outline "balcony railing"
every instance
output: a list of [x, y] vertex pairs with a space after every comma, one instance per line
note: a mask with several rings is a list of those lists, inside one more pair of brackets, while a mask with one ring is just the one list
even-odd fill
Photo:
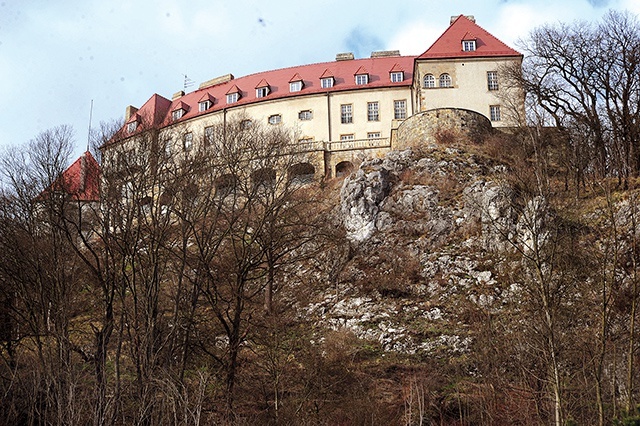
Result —
[[324, 151], [331, 152], [352, 150], [384, 148], [390, 147], [390, 138], [369, 138], [365, 139], [360, 139], [336, 141], [314, 141], [294, 144], [293, 149], [296, 152]]

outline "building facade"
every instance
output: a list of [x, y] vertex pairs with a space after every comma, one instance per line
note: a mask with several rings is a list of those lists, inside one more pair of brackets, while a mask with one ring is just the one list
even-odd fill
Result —
[[109, 163], [111, 147], [122, 144], [134, 149], [140, 136], [146, 132], [156, 132], [166, 152], [188, 152], [199, 144], [206, 144], [214, 128], [232, 120], [244, 120], [248, 126], [255, 122], [271, 126], [286, 126], [293, 130], [299, 149], [308, 153], [308, 163], [314, 168], [316, 176], [334, 177], [346, 171], [353, 163], [366, 156], [381, 154], [392, 148], [395, 133], [406, 119], [419, 113], [435, 109], [448, 108], [469, 110], [487, 117], [495, 128], [512, 125], [501, 102], [509, 90], [501, 85], [500, 70], [504, 66], [521, 64], [522, 55], [500, 41], [476, 24], [473, 17], [461, 15], [451, 19], [450, 25], [433, 45], [419, 56], [402, 56], [396, 51], [373, 52], [370, 58], [356, 59], [349, 53], [337, 55], [335, 61], [261, 72], [238, 78], [228, 74], [203, 83], [192, 93], [177, 92], [170, 100], [155, 93], [141, 108], [127, 107], [125, 123], [114, 140], [103, 148], [105, 161]]

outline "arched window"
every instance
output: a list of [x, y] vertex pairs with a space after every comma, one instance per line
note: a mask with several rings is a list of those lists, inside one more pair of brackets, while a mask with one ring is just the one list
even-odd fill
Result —
[[439, 87], [452, 87], [452, 81], [450, 75], [446, 73], [442, 74], [441, 74], [439, 78]]
[[426, 74], [424, 77], [423, 83], [423, 87], [426, 88], [431, 88], [435, 87], [435, 79], [433, 75], [431, 74]]

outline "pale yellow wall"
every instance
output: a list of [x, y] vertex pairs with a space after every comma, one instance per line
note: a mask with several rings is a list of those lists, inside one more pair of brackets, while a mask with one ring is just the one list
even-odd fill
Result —
[[[420, 61], [417, 65], [416, 95], [420, 111], [446, 107], [468, 109], [482, 114], [490, 118], [490, 105], [500, 105], [502, 120], [497, 122], [492, 122], [493, 126], [498, 127], [515, 125], [509, 118], [508, 106], [499, 98], [507, 94], [504, 78], [500, 74], [501, 69], [506, 63], [520, 62], [520, 58], [486, 59], [482, 58], [476, 59], [469, 59], [463, 61], [459, 60], [434, 60]], [[494, 92], [487, 89], [487, 71], [498, 71], [499, 90]], [[449, 73], [452, 79], [453, 88], [438, 88], [439, 76], [444, 72]], [[424, 76], [429, 73], [433, 74], [436, 80], [436, 88], [423, 88], [423, 82]]]

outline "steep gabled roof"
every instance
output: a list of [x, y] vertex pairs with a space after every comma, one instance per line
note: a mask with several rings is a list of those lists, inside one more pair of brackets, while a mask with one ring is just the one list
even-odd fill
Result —
[[99, 201], [100, 197], [100, 168], [98, 163], [90, 152], [88, 150], [72, 164], [47, 188], [39, 195], [38, 199], [41, 200], [51, 192], [56, 193], [64, 193], [70, 196], [74, 201], [93, 202]]
[[[511, 48], [495, 37], [464, 15], [460, 15], [453, 21], [449, 27], [436, 41], [433, 45], [418, 57], [418, 59], [434, 59], [455, 58], [478, 57], [490, 57], [523, 56], [518, 52]], [[472, 51], [462, 51], [462, 40], [475, 40], [476, 42], [476, 50]]]

